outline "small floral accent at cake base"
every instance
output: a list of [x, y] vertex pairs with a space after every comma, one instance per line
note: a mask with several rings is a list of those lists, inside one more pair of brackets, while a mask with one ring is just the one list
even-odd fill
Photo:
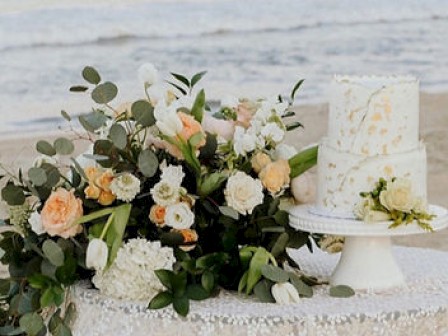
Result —
[[421, 228], [427, 231], [434, 231], [429, 223], [436, 215], [429, 214], [426, 200], [417, 196], [413, 193], [411, 181], [407, 179], [394, 177], [393, 179], [387, 180], [380, 178], [376, 185], [374, 190], [370, 192], [361, 192], [360, 195], [363, 199], [355, 206], [354, 213], [357, 218], [369, 223], [373, 222], [388, 221], [394, 221], [388, 228], [394, 228], [402, 225], [406, 225], [416, 221]]

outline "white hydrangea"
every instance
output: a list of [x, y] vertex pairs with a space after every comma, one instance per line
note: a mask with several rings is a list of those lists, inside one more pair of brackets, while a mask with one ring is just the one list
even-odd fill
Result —
[[188, 204], [180, 202], [175, 204], [171, 205], [166, 208], [165, 220], [165, 224], [175, 229], [181, 230], [184, 229], [189, 229], [193, 225], [194, 221], [194, 214], [191, 210]]
[[156, 204], [163, 206], [168, 206], [176, 203], [179, 199], [182, 189], [179, 185], [168, 180], [161, 180], [153, 186], [150, 192]]
[[185, 173], [183, 171], [182, 166], [178, 165], [177, 166], [171, 165], [166, 166], [168, 167], [163, 167], [162, 169], [161, 180], [169, 181], [174, 184], [176, 184], [180, 186], [184, 177], [185, 177]]
[[226, 187], [224, 191], [226, 201], [228, 206], [234, 209], [242, 215], [251, 214], [255, 207], [263, 202], [263, 187], [261, 182], [259, 179], [255, 179], [243, 172], [240, 171], [229, 177]]
[[104, 295], [123, 300], [140, 300], [148, 301], [164, 289], [164, 287], [153, 271], [160, 269], [172, 270], [172, 266], [175, 261], [172, 248], [166, 247], [161, 247], [160, 241], [152, 242], [142, 239], [132, 239], [119, 249], [115, 260], [111, 266], [104, 272], [97, 272], [92, 280], [95, 285]]
[[118, 199], [127, 202], [131, 202], [140, 191], [140, 179], [129, 173], [125, 173], [113, 179], [110, 185], [110, 189], [114, 195], [116, 195]]

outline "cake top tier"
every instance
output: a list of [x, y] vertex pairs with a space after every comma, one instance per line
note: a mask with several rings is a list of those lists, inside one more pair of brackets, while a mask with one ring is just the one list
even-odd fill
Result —
[[419, 84], [416, 78], [409, 76], [335, 76], [331, 85], [328, 143], [331, 147], [341, 151], [368, 156], [406, 152], [418, 148], [419, 144]]

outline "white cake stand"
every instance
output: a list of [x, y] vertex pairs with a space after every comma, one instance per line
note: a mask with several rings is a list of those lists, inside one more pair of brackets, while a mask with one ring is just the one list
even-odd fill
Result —
[[[376, 290], [405, 285], [405, 279], [393, 256], [392, 251], [391, 236], [397, 236], [426, 233], [416, 222], [389, 229], [390, 222], [383, 222], [367, 223], [354, 219], [343, 219], [317, 215], [312, 205], [301, 205], [293, 207], [290, 211], [290, 226], [296, 229], [309, 232], [345, 236], [345, 242], [342, 254], [330, 280], [330, 285], [347, 285], [355, 289], [369, 289]], [[439, 206], [431, 205], [428, 212], [437, 216], [430, 222], [434, 231], [442, 229], [448, 225], [448, 210]]]

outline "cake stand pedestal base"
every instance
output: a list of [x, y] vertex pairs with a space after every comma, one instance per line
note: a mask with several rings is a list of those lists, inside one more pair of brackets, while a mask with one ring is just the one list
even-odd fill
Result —
[[405, 278], [396, 262], [391, 249], [392, 245], [390, 237], [369, 237], [347, 236], [345, 239], [344, 248], [338, 264], [333, 273], [330, 281], [331, 285], [347, 285], [355, 289], [383, 289], [392, 287], [405, 285]]
[[[331, 285], [347, 285], [355, 289], [385, 289], [405, 285], [405, 279], [392, 253], [391, 237], [423, 233], [432, 234], [424, 231], [416, 222], [390, 229], [391, 221], [371, 223], [367, 223], [355, 219], [330, 217], [318, 214], [315, 208], [311, 205], [300, 205], [290, 209], [290, 226], [299, 230], [315, 233], [344, 236], [345, 240], [344, 246], [340, 260], [332, 275], [330, 281]], [[442, 207], [431, 204], [428, 212], [437, 216], [430, 222], [434, 231], [445, 228], [448, 224], [448, 210]]]

